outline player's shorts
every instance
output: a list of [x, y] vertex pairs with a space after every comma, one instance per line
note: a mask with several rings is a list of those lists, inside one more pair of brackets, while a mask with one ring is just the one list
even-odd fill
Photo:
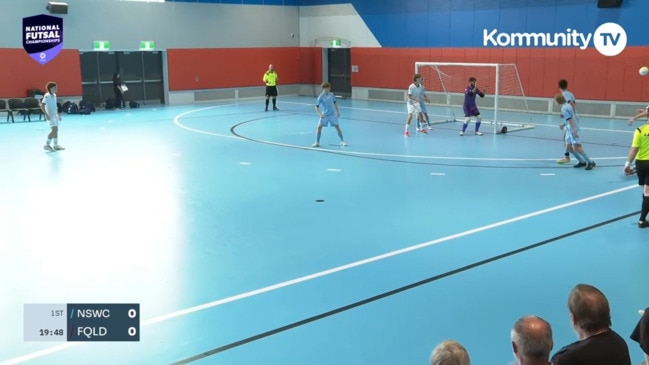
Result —
[[422, 111], [421, 106], [422, 105], [418, 102], [414, 102], [416, 103], [407, 103], [407, 108], [408, 114], [419, 113]]
[[477, 106], [468, 106], [470, 107], [464, 106], [464, 109], [465, 117], [475, 117], [480, 115], [480, 112]]
[[424, 102], [420, 102], [420, 109], [421, 113], [427, 113], [427, 111], [426, 106]]
[[638, 185], [642, 186], [643, 185], [649, 185], [649, 160], [636, 160], [635, 164], [636, 168], [636, 172], [638, 179]]
[[319, 120], [319, 125], [321, 125], [325, 127], [332, 126], [339, 126], [338, 119], [335, 115], [325, 115], [324, 117]]
[[58, 127], [59, 125], [59, 123], [58, 118], [55, 117], [51, 119], [47, 122], [49, 123], [50, 127]]
[[571, 128], [566, 128], [565, 139], [566, 144], [569, 145], [576, 145], [581, 144], [580, 139], [579, 137], [575, 137], [570, 129]]
[[278, 95], [277, 88], [277, 86], [266, 86], [265, 96], [275, 97]]

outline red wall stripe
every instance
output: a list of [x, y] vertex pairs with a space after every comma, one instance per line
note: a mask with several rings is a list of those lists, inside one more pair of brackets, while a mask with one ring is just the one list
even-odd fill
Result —
[[623, 53], [614, 57], [603, 56], [594, 49], [580, 50], [572, 48], [540, 48], [536, 49], [526, 48], [475, 48], [469, 49], [447, 48], [419, 49], [393, 48], [352, 48], [352, 65], [358, 65], [360, 71], [352, 74], [352, 86], [359, 87], [406, 89], [411, 84], [415, 61], [446, 62], [516, 63], [526, 95], [534, 97], [551, 97], [558, 92], [557, 80], [564, 78], [569, 81], [569, 89], [574, 92], [578, 99], [649, 102], [649, 76], [643, 77], [638, 74], [638, 69], [645, 65], [649, 66], [649, 47], [642, 47], [627, 47]]
[[82, 96], [80, 58], [78, 50], [63, 50], [52, 60], [43, 66], [34, 60], [22, 49], [0, 49], [0, 57], [2, 68], [2, 79], [0, 83], [0, 98], [6, 99], [27, 97], [27, 89], [34, 89], [44, 90], [47, 82], [53, 81], [58, 84], [58, 96]]
[[269, 64], [273, 64], [278, 74], [278, 84], [305, 84], [320, 83], [322, 77], [321, 48], [310, 48], [289, 47], [284, 48], [188, 49], [168, 49], [169, 91], [210, 89], [240, 87], [263, 86], [262, 78]]
[[[557, 81], [561, 78], [568, 79], [570, 88], [579, 99], [649, 102], [649, 76], [643, 78], [637, 73], [640, 66], [649, 65], [649, 46], [638, 47], [627, 47], [623, 53], [614, 57], [604, 57], [592, 48], [584, 51], [572, 48], [541, 49], [485, 48], [424, 48], [352, 48], [352, 65], [359, 65], [359, 72], [352, 73], [352, 86], [359, 87], [404, 89], [411, 83], [415, 61], [512, 63], [516, 63], [527, 96], [552, 97], [557, 91]], [[278, 71], [280, 84], [318, 84], [322, 82], [321, 47], [288, 47], [284, 48], [192, 49], [168, 49], [169, 81], [171, 91], [208, 89], [236, 87], [262, 86], [261, 78], [269, 63], [273, 63]], [[48, 81], [56, 81], [59, 85], [59, 96], [82, 95], [79, 51], [75, 50], [64, 50], [53, 60], [45, 65], [38, 64], [21, 49], [0, 49], [4, 74], [0, 89], [0, 98], [25, 97], [28, 89], [35, 88], [42, 89]]]

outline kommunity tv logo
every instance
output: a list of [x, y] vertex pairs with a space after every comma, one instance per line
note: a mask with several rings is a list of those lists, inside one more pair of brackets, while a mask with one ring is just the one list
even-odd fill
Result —
[[615, 23], [609, 22], [601, 25], [592, 33], [582, 33], [575, 29], [567, 28], [565, 32], [561, 33], [544, 33], [540, 32], [536, 33], [523, 33], [519, 32], [513, 33], [508, 33], [500, 32], [496, 29], [491, 30], [487, 29], [483, 29], [483, 46], [506, 47], [577, 47], [583, 51], [592, 44], [598, 52], [605, 56], [615, 56], [621, 53], [627, 45], [627, 35], [623, 27]]

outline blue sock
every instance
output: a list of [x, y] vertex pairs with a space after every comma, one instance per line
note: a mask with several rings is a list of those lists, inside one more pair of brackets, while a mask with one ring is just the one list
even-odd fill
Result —
[[592, 161], [585, 152], [581, 152], [580, 155], [587, 161], [585, 162], [592, 163]]
[[585, 162], [586, 162], [582, 156], [578, 152], [573, 150], [572, 152], [571, 150], [571, 152], [576, 159], [577, 157], [577, 159], [580, 163]]
[[462, 128], [462, 132], [465, 132], [468, 126], [468, 123], [464, 123]]
[[344, 141], [342, 132], [338, 132], [338, 134], [340, 138], [341, 141]]
[[476, 122], [475, 131], [478, 132], [481, 124], [481, 122]]
[[317, 138], [316, 140], [318, 144], [319, 144], [321, 136], [321, 132], [318, 132], [317, 134]]

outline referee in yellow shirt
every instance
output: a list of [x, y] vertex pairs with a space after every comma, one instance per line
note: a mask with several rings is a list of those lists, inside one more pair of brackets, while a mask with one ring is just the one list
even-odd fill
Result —
[[269, 102], [269, 98], [272, 97], [273, 108], [274, 112], [280, 110], [276, 106], [276, 99], [278, 94], [277, 89], [277, 82], [278, 76], [272, 64], [270, 63], [268, 71], [266, 71], [263, 77], [263, 81], [266, 85], [265, 100], [265, 111], [268, 111]]
[[[643, 187], [643, 197], [640, 218], [638, 224], [638, 228], [648, 228], [649, 224], [646, 220], [649, 210], [649, 122], [635, 130], [630, 151], [624, 166], [624, 172], [628, 175], [632, 173], [631, 166], [635, 158], [636, 173], [638, 178], [638, 184]], [[639, 116], [647, 116], [647, 110], [643, 113], [640, 113], [635, 117], [631, 119], [634, 120]]]

